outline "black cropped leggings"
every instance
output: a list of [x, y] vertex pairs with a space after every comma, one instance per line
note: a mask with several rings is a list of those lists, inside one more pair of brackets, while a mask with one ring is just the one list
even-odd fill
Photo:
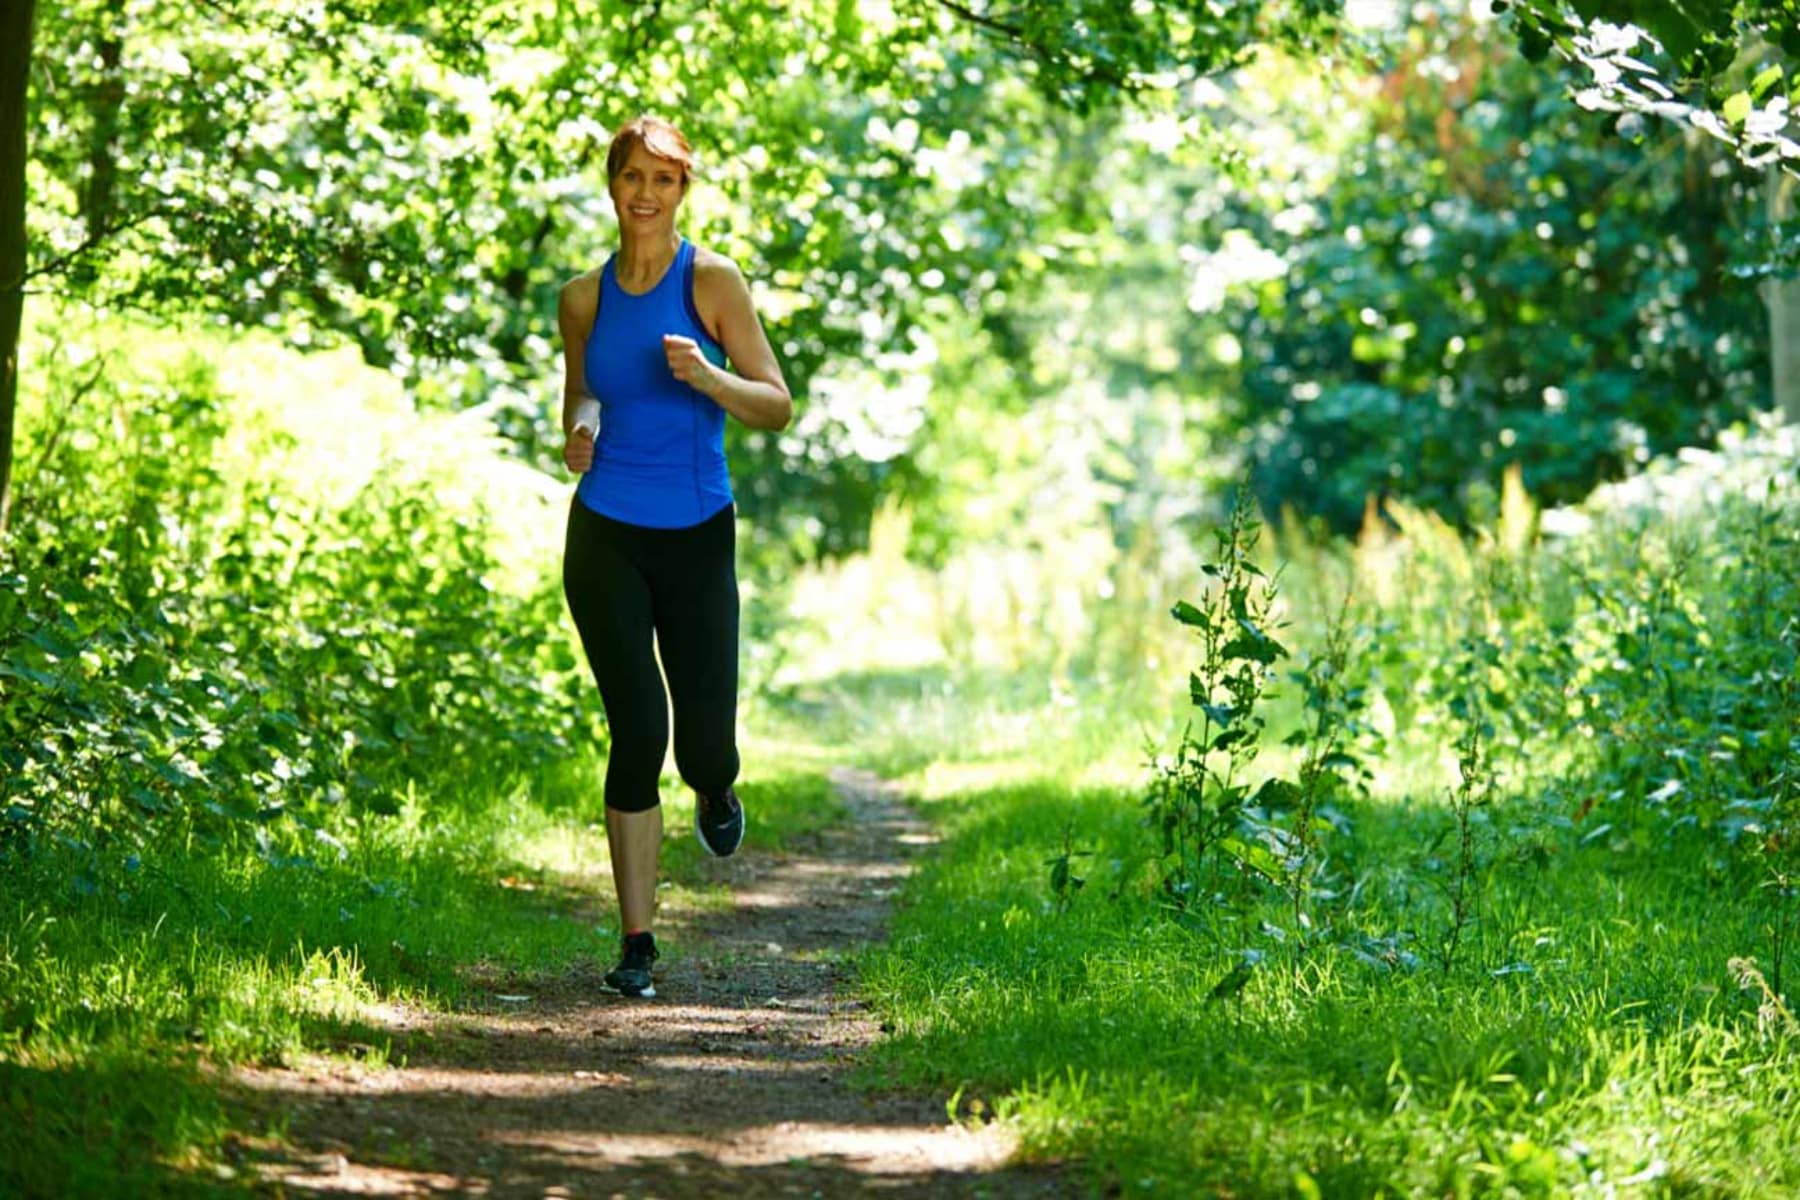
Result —
[[730, 505], [697, 526], [677, 529], [648, 528], [605, 518], [576, 499], [571, 502], [563, 567], [564, 592], [601, 695], [611, 737], [604, 792], [607, 808], [630, 812], [648, 811], [659, 803], [658, 780], [669, 742], [669, 713], [652, 637], [667, 675], [669, 698], [673, 702], [676, 764], [683, 781], [696, 790], [716, 795], [735, 782], [740, 766], [736, 735], [739, 600], [735, 570], [735, 508]]

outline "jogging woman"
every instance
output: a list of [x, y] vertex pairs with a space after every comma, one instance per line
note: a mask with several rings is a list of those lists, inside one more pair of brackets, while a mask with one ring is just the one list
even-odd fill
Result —
[[608, 986], [627, 996], [654, 996], [651, 968], [658, 955], [652, 930], [662, 829], [658, 780], [671, 734], [663, 673], [672, 703], [675, 758], [680, 777], [696, 793], [696, 833], [713, 856], [732, 855], [742, 840], [746, 819], [733, 787], [739, 771], [736, 712], [739, 617], [734, 535], [735, 510], [722, 439], [727, 414], [756, 429], [781, 430], [792, 417], [792, 396], [759, 320], [744, 276], [727, 257], [693, 245], [677, 233], [677, 217], [691, 181], [694, 159], [685, 137], [667, 121], [641, 116], [616, 132], [607, 159], [609, 190], [619, 221], [620, 246], [605, 265], [568, 283], [560, 293], [559, 324], [565, 359], [564, 464], [582, 476], [570, 509], [564, 560], [564, 592], [602, 699], [611, 737], [604, 792], [607, 834], [621, 917], [622, 961], [604, 977]]

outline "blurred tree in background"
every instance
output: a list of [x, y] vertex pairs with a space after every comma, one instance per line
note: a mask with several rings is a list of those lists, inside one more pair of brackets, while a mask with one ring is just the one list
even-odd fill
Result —
[[[1386, 35], [1386, 52], [1324, 67], [1268, 57], [1216, 82], [1204, 79], [1161, 110], [1132, 109], [1069, 125], [1060, 136], [1071, 212], [1043, 286], [1013, 298], [987, 322], [996, 344], [1040, 347], [1010, 381], [1018, 397], [999, 404], [1057, 424], [1063, 450], [1081, 441], [1122, 552], [1142, 536], [1191, 541], [1170, 529], [1192, 517], [1211, 519], [1220, 481], [1247, 466], [1266, 510], [1318, 515], [1340, 530], [1356, 528], [1368, 497], [1399, 496], [1458, 518], [1484, 514], [1506, 465], [1520, 463], [1528, 489], [1550, 502], [1569, 502], [1659, 453], [1701, 444], [1770, 403], [1770, 322], [1756, 278], [1767, 271], [1766, 172], [1691, 128], [1648, 123], [1627, 140], [1573, 95], [1582, 73], [1529, 63], [1494, 22], [1450, 4]], [[949, 476], [944, 433], [975, 418], [934, 410], [920, 453], [934, 464], [918, 539], [967, 524], [933, 506], [967, 512], [983, 491]]]
[[[66, 0], [38, 11], [29, 114], [30, 261], [13, 264], [27, 289], [65, 301], [276, 329], [298, 346], [349, 339], [428, 406], [484, 406], [530, 458], [549, 458], [554, 289], [613, 244], [599, 153], [617, 122], [646, 109], [682, 118], [704, 155], [687, 229], [745, 266], [794, 383], [812, 400], [785, 435], [732, 431], [752, 527], [803, 557], [855, 548], [880, 497], [897, 489], [923, 505], [960, 485], [933, 437], [962, 420], [972, 451], [996, 442], [927, 383], [941, 361], [990, 355], [994, 413], [1105, 403], [1101, 474], [1126, 493], [1147, 471], [1188, 492], [1217, 480], [1232, 457], [1255, 459], [1263, 498], [1350, 523], [1368, 491], [1407, 495], [1456, 512], [1467, 502], [1455, 472], [1522, 459], [1532, 486], [1565, 499], [1651, 450], [1701, 440], [1757, 402], [1766, 343], [1742, 282], [1762, 271], [1777, 302], [1785, 226], [1761, 219], [1749, 171], [1788, 160], [1785, 0], [1700, 6], [1534, 4], [1494, 25], [1456, 5], [1344, 29], [1334, 0], [1113, 5], [1071, 0], [1022, 7], [944, 0], [607, 6], [578, 21], [554, 3], [456, 6], [208, 3], [200, 20], [134, 0]], [[1370, 102], [1279, 111], [1257, 96], [1309, 70]], [[1112, 508], [1121, 540], [1151, 511], [1134, 499]], [[1262, 281], [1251, 317], [1220, 292]], [[1304, 173], [1281, 163], [1273, 121], [1307, 131], [1281, 142]], [[1524, 58], [1559, 50], [1569, 68], [1527, 67]], [[1249, 168], [1286, 178], [1278, 197]], [[1649, 32], [1608, 33], [1628, 17]]]
[[[426, 402], [494, 404], [526, 448], [545, 437], [555, 288], [601, 258], [613, 241], [600, 159], [612, 127], [643, 110], [678, 117], [702, 152], [704, 189], [694, 199], [688, 231], [736, 258], [759, 284], [772, 337], [800, 389], [831, 363], [886, 370], [913, 351], [906, 333], [940, 297], [975, 310], [1020, 267], [1020, 248], [1052, 235], [1061, 199], [1027, 205], [1017, 182], [1056, 156], [1041, 127], [1046, 103], [1096, 110], [1136, 90], [1143, 67], [1215, 70], [1241, 58], [1257, 40], [1303, 43], [1328, 26], [1329, 5], [1238, 5], [1227, 21], [1181, 5], [1126, 18], [1090, 4], [1073, 24], [1047, 4], [1017, 28], [963, 5], [860, 3], [611, 5], [579, 20], [554, 3], [457, 6], [209, 3], [201, 20], [128, 0], [69, 0], [40, 13], [30, 137], [30, 283], [96, 304], [278, 327], [296, 340], [351, 338], [372, 364], [397, 370]], [[806, 547], [839, 548], [868, 512], [888, 462], [855, 453], [856, 414], [837, 413], [805, 443], [745, 434], [747, 508], [761, 517], [789, 510]]]
[[1756, 290], [1729, 272], [1758, 205], [1762, 176], [1704, 138], [1669, 127], [1652, 128], [1635, 147], [1612, 135], [1508, 47], [1458, 19], [1434, 19], [1409, 28], [1406, 47], [1389, 70], [1369, 81], [1362, 133], [1324, 189], [1276, 212], [1236, 207], [1234, 223], [1284, 257], [1286, 276], [1263, 288], [1242, 329], [1245, 365], [1240, 424], [1255, 431], [1256, 479], [1263, 500], [1322, 514], [1341, 530], [1355, 527], [1366, 496], [1397, 495], [1455, 517], [1511, 463], [1521, 463], [1528, 491], [1552, 503], [1570, 502], [1655, 455], [1714, 440], [1722, 429], [1768, 403], [1766, 315]]

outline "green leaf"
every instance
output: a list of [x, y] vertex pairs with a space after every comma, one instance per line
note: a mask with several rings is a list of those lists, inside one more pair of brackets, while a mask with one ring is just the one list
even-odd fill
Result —
[[1206, 628], [1210, 624], [1205, 614], [1191, 604], [1185, 601], [1177, 601], [1172, 610], [1172, 615], [1178, 622], [1191, 627]]
[[178, 788], [185, 787], [197, 781], [195, 777], [183, 768], [167, 761], [155, 763], [152, 768], [153, 772], [167, 782]]
[[1219, 1001], [1229, 999], [1243, 991], [1252, 976], [1252, 967], [1247, 963], [1240, 963], [1219, 979], [1209, 991], [1207, 997], [1209, 1001]]
[[74, 657], [78, 652], [75, 647], [52, 630], [40, 629], [32, 633], [26, 640], [41, 649], [53, 660], [60, 660]]
[[1253, 801], [1260, 806], [1272, 809], [1284, 807], [1298, 800], [1301, 795], [1301, 789], [1291, 781], [1278, 778], [1270, 778], [1259, 787]]
[[1241, 614], [1237, 619], [1238, 623], [1247, 635], [1257, 639], [1271, 647], [1274, 654], [1279, 657], [1290, 657], [1287, 649]]
[[1266, 665], [1275, 662], [1281, 653], [1281, 648], [1270, 639], [1258, 636], [1244, 635], [1234, 639], [1223, 647], [1221, 651], [1222, 656], [1229, 660], [1250, 660]]
[[1237, 838], [1224, 838], [1219, 843], [1220, 849], [1242, 865], [1255, 871], [1274, 882], [1280, 882], [1282, 876], [1279, 862], [1269, 850], [1262, 846], [1249, 843]]
[[1767, 67], [1754, 78], [1749, 89], [1750, 95], [1756, 100], [1761, 100], [1767, 93], [1773, 85], [1780, 81], [1783, 75], [1783, 65], [1778, 62]]
[[1209, 748], [1213, 751], [1219, 751], [1228, 749], [1232, 746], [1247, 739], [1250, 735], [1250, 731], [1242, 727], [1226, 728], [1214, 737]]
[[1754, 108], [1752, 99], [1748, 92], [1738, 92], [1729, 97], [1724, 104], [1722, 112], [1725, 120], [1733, 126], [1742, 125]]
[[58, 677], [15, 662], [0, 661], [0, 676], [9, 676], [37, 684], [59, 692], [67, 692], [69, 686]]

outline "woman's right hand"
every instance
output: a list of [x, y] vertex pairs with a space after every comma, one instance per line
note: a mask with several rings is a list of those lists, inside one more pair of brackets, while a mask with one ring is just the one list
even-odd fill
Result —
[[592, 466], [595, 455], [595, 441], [593, 433], [586, 425], [579, 425], [568, 434], [563, 451], [563, 461], [569, 470], [577, 474], [586, 473]]

